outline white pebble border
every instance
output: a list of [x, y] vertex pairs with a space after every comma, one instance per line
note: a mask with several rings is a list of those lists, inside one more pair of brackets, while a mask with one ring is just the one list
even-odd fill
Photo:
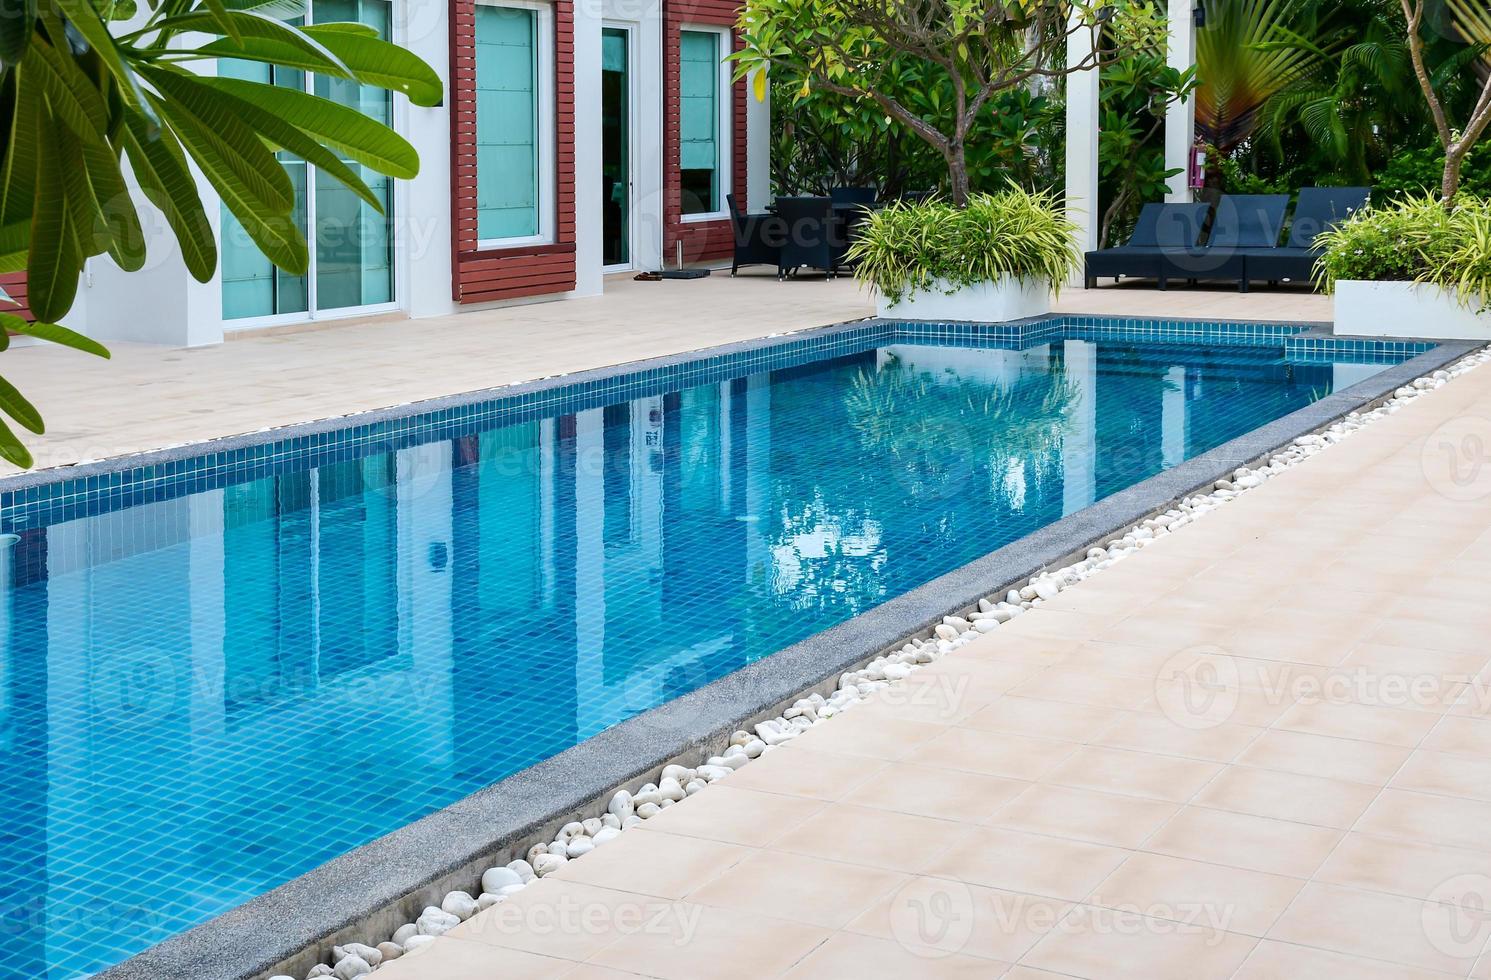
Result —
[[[646, 783], [636, 794], [617, 790], [600, 816], [566, 824], [552, 842], [535, 843], [524, 858], [484, 871], [476, 897], [465, 891], [448, 892], [439, 907], [427, 906], [416, 921], [400, 926], [389, 939], [372, 946], [352, 942], [333, 947], [333, 965], [317, 964], [306, 975], [307, 980], [328, 977], [350, 980], [375, 972], [380, 966], [425, 945], [482, 910], [502, 902], [531, 883], [617, 838], [621, 833], [739, 769], [773, 749], [975, 639], [1201, 517], [1379, 419], [1392, 414], [1455, 377], [1491, 361], [1491, 350], [1482, 350], [1402, 387], [1377, 407], [1349, 414], [1318, 433], [1300, 436], [1257, 468], [1241, 467], [1206, 491], [1186, 497], [1177, 506], [1144, 520], [1088, 551], [1083, 559], [1059, 569], [1042, 571], [1021, 588], [983, 599], [965, 616], [948, 616], [924, 638], [912, 638], [901, 647], [839, 677], [837, 689], [828, 697], [815, 693], [797, 700], [778, 717], [756, 723], [754, 732], [735, 731], [722, 755], [708, 755], [694, 769], [675, 764], [664, 767], [657, 783]], [[294, 980], [283, 974], [267, 980]]]

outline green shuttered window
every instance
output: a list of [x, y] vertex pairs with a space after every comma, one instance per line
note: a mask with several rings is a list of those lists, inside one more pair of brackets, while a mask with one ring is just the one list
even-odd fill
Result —
[[721, 113], [721, 34], [716, 32], [683, 30], [680, 41], [680, 162], [682, 197], [682, 210], [685, 215], [714, 213], [722, 210], [720, 195], [722, 150]]
[[483, 241], [534, 238], [541, 233], [541, 186], [539, 59], [539, 13], [534, 9], [476, 5], [477, 190], [478, 238]]

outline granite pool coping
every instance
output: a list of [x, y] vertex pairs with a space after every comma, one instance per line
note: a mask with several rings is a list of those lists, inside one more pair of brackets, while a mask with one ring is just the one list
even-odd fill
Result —
[[[1473, 342], [1449, 341], [1083, 509], [843, 623], [809, 637], [664, 705], [659, 706], [338, 858], [96, 975], [99, 980], [158, 980], [166, 976], [199, 980], [248, 980], [281, 971], [300, 976], [336, 942], [353, 939], [377, 941], [453, 888], [468, 888], [484, 868], [510, 859], [522, 845], [552, 832], [575, 815], [600, 813], [606, 796], [618, 786], [634, 787], [670, 761], [722, 746], [731, 732], [777, 711], [807, 691], [831, 688], [839, 675], [991, 595], [1084, 552], [1089, 546], [1304, 435], [1390, 396], [1394, 390], [1483, 346]], [[374, 416], [392, 418], [503, 397], [522, 389], [538, 390], [629, 373], [888, 323], [873, 318], [394, 408], [145, 454], [180, 459], [285, 437], [293, 430], [332, 431]], [[1329, 324], [1291, 323], [1319, 337]], [[139, 456], [86, 465], [138, 465]], [[18, 478], [0, 481], [0, 491]]]

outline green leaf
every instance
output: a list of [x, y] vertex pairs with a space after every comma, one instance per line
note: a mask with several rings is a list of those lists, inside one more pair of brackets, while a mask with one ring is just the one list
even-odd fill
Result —
[[437, 73], [421, 59], [407, 50], [389, 42], [333, 28], [329, 30], [319, 26], [310, 26], [304, 32], [319, 40], [346, 63], [361, 82], [404, 93], [414, 104], [427, 107], [439, 105], [444, 98], [443, 85]]
[[234, 215], [265, 255], [280, 268], [295, 275], [304, 275], [309, 259], [305, 236], [289, 217], [294, 204], [293, 189], [282, 165], [251, 130], [217, 106], [209, 119], [194, 114], [182, 102], [153, 99], [156, 110], [163, 116]]
[[419, 173], [419, 155], [410, 143], [391, 129], [354, 108], [296, 89], [225, 77], [201, 77], [199, 83], [230, 94], [264, 109], [357, 162], [398, 179], [411, 179]]
[[0, 458], [5, 460], [22, 469], [28, 469], [33, 466], [34, 460], [31, 454], [20, 441], [4, 421], [0, 419]]
[[[9, 129], [3, 164], [0, 168], [0, 222], [29, 221], [32, 213], [35, 193], [38, 145], [37, 139], [38, 125], [42, 102], [41, 98], [25, 97], [18, 98]], [[23, 94], [30, 88], [29, 71], [22, 66], [12, 71], [19, 92]]]
[[0, 60], [9, 65], [19, 64], [32, 41], [37, 17], [37, 0], [4, 0], [0, 15]]
[[195, 179], [191, 173], [184, 153], [172, 132], [160, 129], [142, 114], [126, 111], [121, 137], [134, 173], [147, 197], [163, 214], [174, 233], [188, 269], [199, 282], [208, 282], [214, 273], [217, 261], [216, 238], [201, 201]]
[[46, 322], [29, 322], [14, 314], [0, 313], [0, 332], [6, 331], [28, 336], [93, 355], [105, 359], [110, 359], [111, 355], [107, 348], [95, 341], [59, 324]]
[[[280, 117], [217, 87], [204, 85], [197, 76], [161, 68], [146, 75], [163, 91], [172, 91], [181, 98], [187, 89], [196, 89], [202, 98], [220, 100], [246, 125], [257, 132], [266, 141], [314, 165], [343, 184], [381, 213], [383, 209], [381, 202], [355, 171], [314, 139]], [[174, 76], [174, 81], [167, 82], [166, 76]]]
[[123, 59], [115, 39], [90, 0], [52, 0], [56, 7], [65, 14], [70, 24], [85, 40], [119, 84], [119, 91], [129, 104], [138, 104], [141, 100], [141, 93], [133, 73]]
[[101, 138], [108, 128], [108, 112], [98, 85], [83, 72], [70, 52], [62, 52], [47, 41], [38, 39], [28, 50], [22, 65], [26, 72], [27, 87], [21, 95], [33, 98], [40, 96], [31, 83], [39, 83], [46, 91], [48, 105], [54, 115], [60, 118], [79, 134]]
[[67, 313], [75, 299], [81, 262], [70, 221], [71, 207], [63, 181], [54, 178], [67, 161], [59, 145], [60, 128], [43, 126], [37, 135], [37, 171], [40, 176], [35, 183], [35, 203], [30, 236], [30, 253], [28, 263], [28, 304], [40, 320], [55, 321]]
[[44, 422], [39, 412], [6, 378], [0, 377], [0, 408], [24, 428], [36, 434], [43, 434], [45, 430]]
[[[322, 43], [299, 27], [261, 13], [248, 11], [225, 11], [223, 17], [232, 24], [236, 32], [235, 36], [203, 44], [195, 53], [260, 61], [269, 60], [262, 56], [280, 50], [291, 52], [298, 63], [280, 62], [276, 63], [345, 78], [352, 78], [352, 69]], [[224, 33], [219, 27], [219, 18], [205, 12], [196, 11], [162, 21], [161, 28], [177, 31], [198, 31], [206, 33]]]

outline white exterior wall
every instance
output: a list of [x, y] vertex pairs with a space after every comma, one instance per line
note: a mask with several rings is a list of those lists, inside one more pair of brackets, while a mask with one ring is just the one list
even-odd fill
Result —
[[[1098, 177], [1099, 73], [1095, 70], [1071, 72], [1067, 77], [1066, 136], [1065, 158], [1067, 215], [1076, 226], [1075, 237], [1079, 250], [1084, 252], [1096, 249], [1100, 219], [1098, 212]], [[1090, 31], [1079, 29], [1068, 35], [1067, 66], [1073, 66], [1081, 63], [1092, 54]], [[1074, 270], [1072, 285], [1081, 285], [1083, 278], [1082, 269]], [[1083, 11], [1073, 10], [1073, 26]]]

